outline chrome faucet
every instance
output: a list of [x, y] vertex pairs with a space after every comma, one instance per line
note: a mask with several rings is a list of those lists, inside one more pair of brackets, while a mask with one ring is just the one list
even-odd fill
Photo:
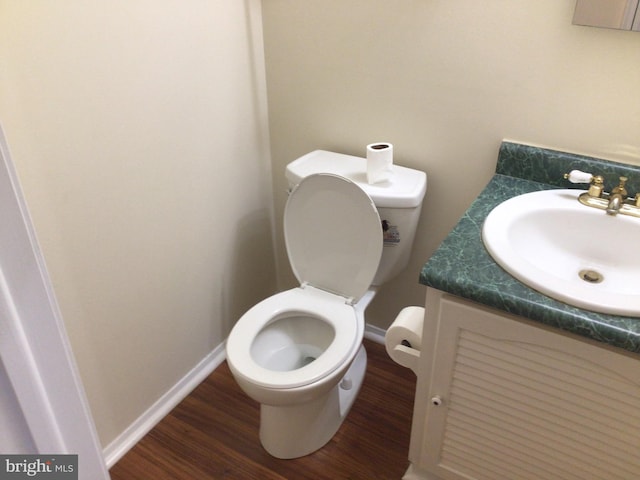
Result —
[[605, 211], [609, 215], [617, 215], [623, 203], [623, 198], [621, 194], [614, 194], [609, 197], [608, 205]]

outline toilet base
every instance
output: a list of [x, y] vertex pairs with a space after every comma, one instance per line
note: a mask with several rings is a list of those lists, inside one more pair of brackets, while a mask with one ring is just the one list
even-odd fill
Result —
[[317, 399], [300, 405], [280, 406], [261, 405], [260, 438], [262, 445], [269, 454], [277, 458], [290, 459], [305, 456], [321, 448], [335, 435], [347, 415], [357, 396], [363, 381], [366, 369], [367, 359], [365, 348], [361, 346], [355, 358], [346, 373], [338, 384], [326, 394]]

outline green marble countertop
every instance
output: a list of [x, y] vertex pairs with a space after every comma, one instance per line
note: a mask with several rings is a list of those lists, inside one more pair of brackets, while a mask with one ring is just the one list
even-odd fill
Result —
[[[547, 189], [575, 187], [563, 179], [563, 174], [573, 169], [577, 169], [603, 175], [607, 192], [617, 184], [617, 179], [621, 174], [629, 177], [627, 185], [630, 197], [640, 189], [640, 168], [614, 162], [506, 142], [501, 147], [495, 175], [422, 269], [419, 283], [513, 314], [636, 353], [640, 353], [640, 318], [625, 317], [591, 312], [559, 302], [528, 287], [517, 280], [495, 263], [486, 250], [481, 238], [481, 232], [484, 219], [495, 206], [508, 199], [521, 194]], [[577, 186], [583, 189], [587, 186]]]

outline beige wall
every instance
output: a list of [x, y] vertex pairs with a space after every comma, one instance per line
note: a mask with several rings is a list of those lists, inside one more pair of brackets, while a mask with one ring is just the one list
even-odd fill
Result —
[[0, 115], [46, 259], [103, 445], [107, 444], [226, 338], [233, 322], [250, 306], [274, 291], [275, 277], [271, 219], [272, 202], [260, 9], [260, 1], [92, 0], [0, 0]]
[[[396, 163], [427, 171], [429, 183], [414, 253], [406, 271], [383, 288], [367, 312], [368, 321], [385, 329], [404, 305], [423, 303], [424, 288], [417, 283], [420, 268], [493, 174], [499, 143], [504, 138], [640, 164], [640, 33], [571, 26], [575, 0], [279, 0], [263, 1], [263, 14], [277, 225], [281, 223], [285, 184], [282, 174], [285, 164], [305, 152], [320, 148], [364, 156], [364, 145], [377, 141], [393, 142]], [[295, 284], [290, 272], [283, 268], [279, 275], [281, 289]], [[284, 266], [286, 261], [279, 228], [279, 258]]]

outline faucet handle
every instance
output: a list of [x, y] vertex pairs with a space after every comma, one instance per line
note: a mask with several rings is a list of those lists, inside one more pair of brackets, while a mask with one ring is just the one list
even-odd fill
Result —
[[626, 181], [627, 183], [628, 178], [624, 176], [620, 176], [619, 179], [620, 182], [618, 186], [613, 189], [611, 193], [614, 194], [618, 193], [624, 197], [625, 199], [628, 193], [625, 187]]
[[592, 174], [578, 170], [573, 170], [568, 173], [564, 173], [564, 178], [567, 179], [572, 183], [590, 183], [594, 178]]
[[592, 197], [601, 197], [604, 189], [604, 181], [603, 176], [599, 175], [594, 176], [590, 173], [583, 172], [579, 170], [572, 170], [571, 172], [564, 174], [564, 178], [568, 180], [573, 183], [590, 183], [588, 191], [588, 195]]

